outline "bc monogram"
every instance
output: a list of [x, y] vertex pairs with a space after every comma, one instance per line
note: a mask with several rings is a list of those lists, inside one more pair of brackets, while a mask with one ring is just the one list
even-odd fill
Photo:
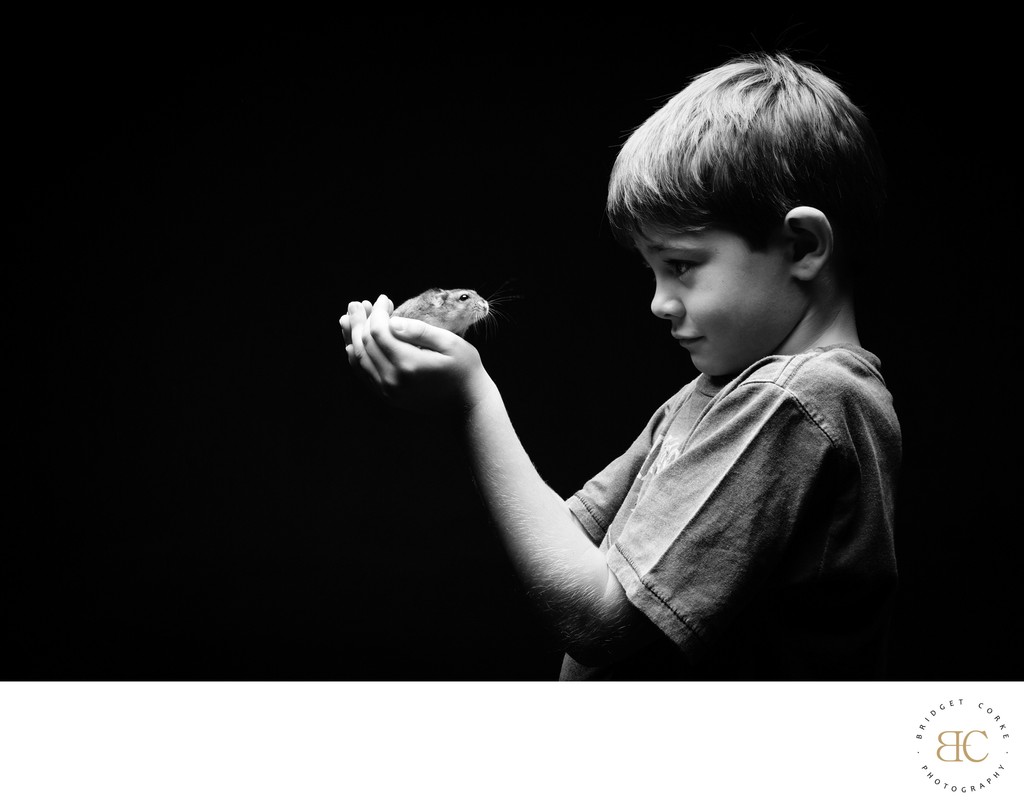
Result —
[[[936, 751], [936, 755], [942, 762], [960, 762], [967, 761], [976, 763], [984, 761], [988, 757], [988, 753], [980, 757], [973, 757], [967, 749], [971, 746], [970, 735], [979, 734], [987, 739], [987, 731], [974, 729], [966, 732], [959, 730], [955, 731], [949, 730], [943, 731], [938, 734], [939, 745]], [[943, 757], [943, 750], [947, 748], [955, 748], [955, 756], [951, 758]], [[943, 738], [947, 735], [954, 735], [954, 742], [946, 742]]]

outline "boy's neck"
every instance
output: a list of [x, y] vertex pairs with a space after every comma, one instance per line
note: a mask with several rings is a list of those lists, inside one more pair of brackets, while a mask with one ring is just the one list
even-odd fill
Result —
[[820, 347], [828, 345], [844, 343], [860, 346], [859, 334], [857, 328], [854, 309], [852, 301], [845, 301], [838, 309], [830, 322], [815, 341], [812, 347]]
[[780, 347], [778, 352], [785, 355], [800, 353], [816, 348], [837, 344], [850, 344], [860, 347], [860, 343], [852, 299], [844, 298], [827, 307], [810, 306], [804, 317]]

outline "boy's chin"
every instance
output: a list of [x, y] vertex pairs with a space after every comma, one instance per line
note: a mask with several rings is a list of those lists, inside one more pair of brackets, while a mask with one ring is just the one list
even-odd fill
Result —
[[691, 362], [696, 370], [701, 373], [710, 377], [728, 377], [738, 374], [743, 368], [737, 369], [725, 362], [720, 361], [716, 361], [712, 358], [691, 353], [690, 358]]
[[712, 360], [696, 351], [688, 351], [690, 360], [694, 367], [697, 371], [706, 375], [713, 376], [721, 374], [716, 362]]

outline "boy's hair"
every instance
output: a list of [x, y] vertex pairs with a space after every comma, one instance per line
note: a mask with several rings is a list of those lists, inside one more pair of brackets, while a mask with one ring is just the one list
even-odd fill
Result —
[[799, 63], [784, 54], [757, 53], [739, 57], [699, 76], [634, 131], [622, 147], [612, 170], [606, 210], [617, 240], [631, 247], [635, 234], [647, 227], [683, 232], [721, 226], [742, 235], [754, 250], [764, 247], [789, 210], [802, 204], [823, 210], [834, 228], [835, 252], [845, 263], [861, 263], [861, 256], [875, 247], [884, 199], [884, 168], [878, 144], [865, 115], [832, 80], [810, 65]]

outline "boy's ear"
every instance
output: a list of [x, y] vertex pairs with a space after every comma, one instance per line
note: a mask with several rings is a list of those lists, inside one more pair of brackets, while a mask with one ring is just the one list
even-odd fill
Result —
[[793, 275], [798, 279], [808, 281], [813, 280], [832, 257], [833, 247], [833, 231], [827, 216], [819, 209], [807, 206], [799, 206], [789, 211], [784, 220], [784, 233], [791, 243], [793, 252]]

